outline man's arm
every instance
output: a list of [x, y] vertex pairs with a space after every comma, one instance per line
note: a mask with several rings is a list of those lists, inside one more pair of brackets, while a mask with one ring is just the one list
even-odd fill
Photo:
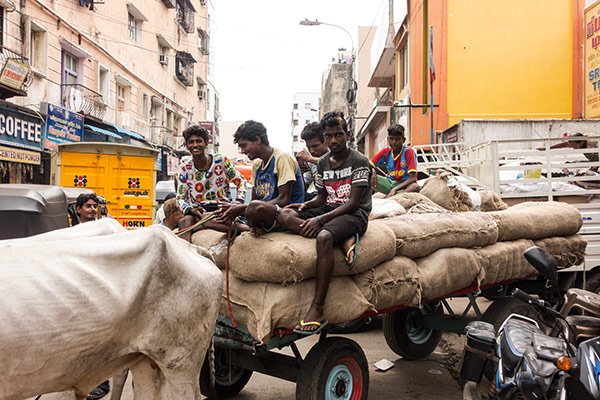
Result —
[[388, 197], [392, 196], [398, 192], [409, 186], [414, 183], [417, 183], [417, 172], [413, 171], [408, 173], [408, 178], [403, 182], [391, 189], [389, 193], [386, 197]]

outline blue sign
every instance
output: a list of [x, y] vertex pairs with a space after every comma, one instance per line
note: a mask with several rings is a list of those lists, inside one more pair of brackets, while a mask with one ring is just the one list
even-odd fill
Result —
[[50, 104], [47, 105], [47, 114], [44, 146], [47, 148], [55, 148], [57, 144], [83, 141], [83, 133], [84, 117], [81, 115], [61, 107]]
[[14, 147], [18, 147], [40, 151], [42, 144], [42, 130], [43, 120], [36, 116], [28, 113], [20, 111], [17, 107], [4, 103], [0, 103], [0, 143], [9, 145]]

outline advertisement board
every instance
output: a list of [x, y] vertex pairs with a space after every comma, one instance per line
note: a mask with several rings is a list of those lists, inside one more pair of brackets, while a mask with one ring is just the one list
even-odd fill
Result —
[[12, 146], [41, 151], [42, 141], [42, 134], [43, 120], [36, 116], [21, 111], [14, 106], [4, 103], [0, 103], [0, 144], [6, 144]]
[[586, 8], [584, 15], [585, 38], [584, 57], [584, 118], [600, 118], [600, 0]]
[[83, 139], [83, 133], [84, 117], [81, 115], [61, 107], [51, 104], [47, 104], [47, 117], [46, 121], [44, 147], [51, 149], [56, 147], [59, 144], [73, 142], [81, 142]]

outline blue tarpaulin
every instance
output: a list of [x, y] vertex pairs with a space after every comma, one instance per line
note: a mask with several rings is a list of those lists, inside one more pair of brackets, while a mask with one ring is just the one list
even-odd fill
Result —
[[137, 140], [139, 140], [145, 142], [146, 142], [146, 139], [141, 135], [135, 132], [116, 126], [115, 127], [119, 133], [129, 136]]
[[91, 130], [93, 132], [104, 135], [109, 136], [120, 140], [124, 139], [119, 135], [111, 131], [99, 128], [95, 126], [89, 125], [85, 124], [87, 125], [84, 125], [85, 129]]

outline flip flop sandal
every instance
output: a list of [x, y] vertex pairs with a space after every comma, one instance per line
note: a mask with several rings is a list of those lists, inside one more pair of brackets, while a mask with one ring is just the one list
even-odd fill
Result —
[[301, 327], [310, 326], [317, 326], [317, 328], [313, 330], [306, 330], [294, 329], [293, 332], [294, 332], [301, 335], [308, 336], [320, 333], [324, 327], [325, 328], [328, 324], [328, 320], [316, 321], [310, 321], [306, 322], [303, 320], [300, 321], [300, 325]]
[[[359, 234], [355, 234], [355, 243], [350, 247], [346, 253], [345, 258], [345, 260], [349, 270], [352, 270], [355, 266], [358, 254], [358, 250], [359, 238], [360, 238]], [[352, 251], [353, 253], [353, 257], [352, 262], [348, 264], [349, 256]]]

